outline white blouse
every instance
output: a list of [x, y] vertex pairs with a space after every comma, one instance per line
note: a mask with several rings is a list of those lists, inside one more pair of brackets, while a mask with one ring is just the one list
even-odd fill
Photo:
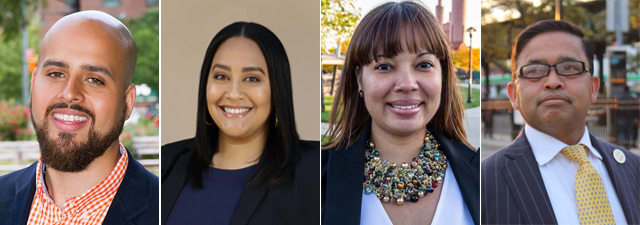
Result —
[[[433, 225], [444, 224], [473, 224], [473, 221], [464, 201], [455, 177], [452, 172], [450, 164], [447, 162], [446, 174], [442, 188], [441, 195], [437, 205], [434, 217], [431, 224]], [[389, 225], [393, 224], [385, 211], [381, 201], [377, 198], [375, 194], [365, 194], [363, 189], [363, 195], [361, 207], [361, 225]], [[404, 204], [411, 204], [410, 202]]]

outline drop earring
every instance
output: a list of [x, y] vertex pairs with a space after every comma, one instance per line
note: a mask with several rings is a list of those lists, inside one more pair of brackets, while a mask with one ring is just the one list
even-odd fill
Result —
[[208, 119], [205, 119], [205, 124], [209, 126], [212, 126], [216, 124], [213, 122], [209, 122]]
[[359, 92], [359, 97], [362, 98], [363, 98], [363, 92], [361, 89]]

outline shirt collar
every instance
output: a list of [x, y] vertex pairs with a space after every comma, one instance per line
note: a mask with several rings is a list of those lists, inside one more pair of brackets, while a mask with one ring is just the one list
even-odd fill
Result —
[[[525, 125], [525, 133], [535, 157], [537, 162], [538, 162], [539, 166], [543, 166], [554, 158], [562, 149], [568, 145], [557, 139], [549, 135], [539, 131], [529, 125]], [[588, 129], [585, 125], [585, 131], [578, 143], [586, 146], [591, 154], [600, 160], [602, 160], [602, 157], [598, 151], [592, 146], [589, 134]]]

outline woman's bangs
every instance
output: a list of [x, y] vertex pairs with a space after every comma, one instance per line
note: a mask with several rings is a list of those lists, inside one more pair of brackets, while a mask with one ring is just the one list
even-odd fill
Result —
[[408, 51], [412, 54], [418, 54], [424, 52], [429, 52], [434, 54], [438, 59], [444, 59], [446, 55], [446, 48], [449, 46], [443, 34], [440, 34], [438, 28], [427, 16], [425, 12], [421, 12], [411, 8], [401, 10], [392, 10], [376, 15], [370, 20], [363, 20], [363, 23], [369, 23], [367, 27], [360, 32], [360, 37], [356, 37], [351, 41], [356, 41], [355, 52], [354, 59], [358, 65], [367, 65], [373, 61], [377, 61], [380, 57], [393, 58], [404, 51]]

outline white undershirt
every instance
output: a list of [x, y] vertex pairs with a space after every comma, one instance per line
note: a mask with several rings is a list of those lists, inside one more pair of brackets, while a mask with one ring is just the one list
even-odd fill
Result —
[[[552, 205], [558, 224], [579, 224], [579, 218], [575, 195], [575, 178], [580, 164], [565, 157], [560, 151], [568, 145], [548, 135], [537, 130], [530, 126], [525, 125], [525, 133], [538, 164], [542, 178]], [[607, 171], [602, 161], [602, 157], [598, 151], [592, 146], [587, 128], [585, 126], [585, 131], [579, 143], [588, 147], [587, 156], [593, 166], [599, 174], [604, 185], [616, 224], [628, 224], [617, 195]]]
[[[473, 224], [473, 221], [465, 203], [454, 175], [451, 170], [451, 165], [447, 162], [446, 174], [443, 185], [441, 185], [442, 189], [441, 193], [431, 225], [446, 224]], [[361, 225], [389, 225], [393, 224], [385, 211], [381, 201], [377, 198], [375, 194], [365, 194], [363, 189], [363, 195], [361, 209]], [[405, 204], [411, 204], [411, 202], [406, 202]], [[387, 204], [396, 204], [394, 203], [384, 203]]]

